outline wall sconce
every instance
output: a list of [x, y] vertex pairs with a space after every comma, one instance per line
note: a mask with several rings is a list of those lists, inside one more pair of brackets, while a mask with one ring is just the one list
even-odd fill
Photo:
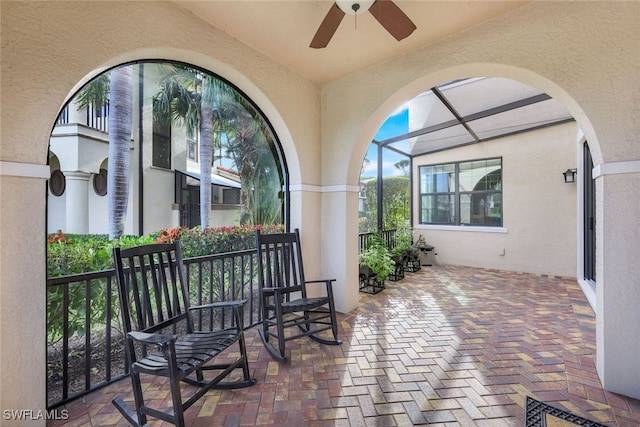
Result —
[[564, 179], [565, 183], [573, 183], [575, 182], [575, 178], [577, 173], [577, 169], [567, 169], [564, 173], [563, 171]]

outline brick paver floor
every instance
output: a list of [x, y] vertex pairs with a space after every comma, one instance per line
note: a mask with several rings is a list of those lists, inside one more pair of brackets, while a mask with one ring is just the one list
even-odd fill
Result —
[[[189, 426], [402, 426], [419, 425], [444, 426], [523, 426], [525, 395], [610, 426], [628, 427], [640, 425], [640, 402], [603, 390], [595, 369], [595, 316], [574, 279], [448, 266], [432, 266], [410, 274], [398, 282], [388, 282], [384, 291], [376, 295], [361, 294], [361, 306], [347, 314], [339, 314], [341, 346], [324, 346], [305, 338], [289, 342], [290, 363], [278, 364], [265, 352], [255, 327], [247, 331], [251, 370], [258, 382], [254, 387], [230, 391], [211, 391], [185, 413]], [[67, 404], [70, 417], [64, 424], [54, 422], [49, 425], [84, 426], [127, 426], [110, 401], [116, 394], [131, 402], [130, 381], [125, 379]], [[145, 384], [149, 398], [163, 405], [169, 397], [162, 381]], [[184, 386], [185, 394], [192, 392], [192, 387]], [[153, 419], [151, 425], [165, 425]]]

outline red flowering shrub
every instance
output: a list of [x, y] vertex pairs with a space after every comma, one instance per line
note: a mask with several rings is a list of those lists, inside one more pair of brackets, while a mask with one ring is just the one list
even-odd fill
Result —
[[276, 233], [284, 231], [284, 225], [242, 225], [240, 226], [226, 226], [214, 228], [209, 228], [202, 230], [198, 227], [191, 229], [183, 227], [160, 230], [157, 235], [153, 235], [154, 241], [160, 243], [171, 243], [179, 238], [183, 252], [185, 257], [192, 257], [220, 253], [239, 251], [255, 248], [255, 234], [257, 229], [264, 233]]

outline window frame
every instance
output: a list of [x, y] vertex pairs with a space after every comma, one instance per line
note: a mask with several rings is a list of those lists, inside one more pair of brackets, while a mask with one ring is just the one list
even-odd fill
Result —
[[152, 120], [152, 148], [151, 165], [154, 167], [170, 170], [172, 169], [172, 140], [173, 126], [171, 120], [167, 123], [160, 123], [154, 117]]
[[[503, 159], [501, 155], [496, 157], [491, 157], [447, 162], [428, 164], [418, 166], [418, 224], [423, 225], [439, 226], [462, 227], [484, 227], [499, 228], [503, 227], [504, 221], [503, 190], [503, 181], [502, 176], [503, 166]], [[495, 161], [499, 161], [499, 168], [500, 174], [499, 185], [500, 189], [466, 190], [461, 190], [460, 185], [460, 166], [464, 164], [485, 161], [483, 162]], [[472, 201], [475, 195], [482, 195], [487, 194], [492, 195], [499, 194], [500, 205], [499, 208], [499, 220], [494, 223], [472, 223], [470, 214], [468, 222], [463, 222], [462, 217], [462, 201], [463, 197], [467, 197]], [[453, 201], [449, 205], [453, 207], [453, 221], [449, 222], [443, 221], [424, 221], [423, 205], [425, 197], [443, 197], [441, 196], [453, 197]], [[424, 191], [423, 184], [423, 171], [428, 168], [440, 168], [442, 171], [453, 166], [453, 188], [448, 188], [447, 191], [436, 191], [439, 189], [434, 187], [433, 191]], [[482, 179], [495, 172], [495, 170], [484, 175]]]

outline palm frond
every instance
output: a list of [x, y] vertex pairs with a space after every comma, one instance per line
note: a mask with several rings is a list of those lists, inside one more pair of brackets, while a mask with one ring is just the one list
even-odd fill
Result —
[[83, 87], [78, 93], [76, 97], [76, 101], [79, 109], [91, 106], [98, 109], [107, 104], [109, 97], [110, 73], [103, 73], [92, 80]]

